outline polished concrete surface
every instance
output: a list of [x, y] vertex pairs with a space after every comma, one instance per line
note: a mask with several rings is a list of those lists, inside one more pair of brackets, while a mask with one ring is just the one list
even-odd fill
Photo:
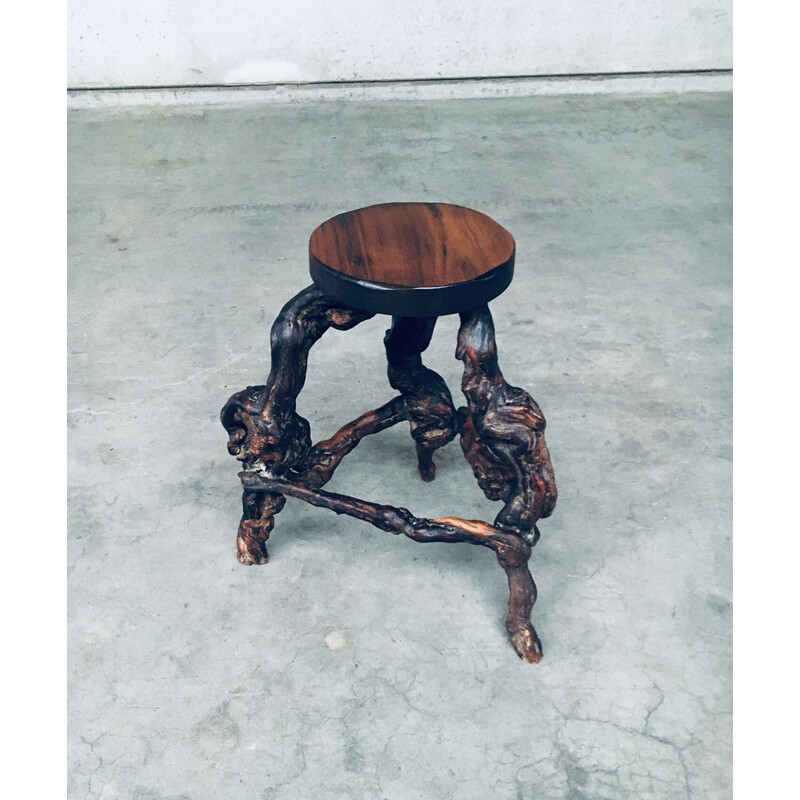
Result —
[[[69, 131], [69, 521], [69, 797], [105, 800], [274, 800], [367, 798], [381, 800], [728, 799], [731, 786], [731, 97], [709, 96], [532, 98], [72, 112]], [[339, 211], [386, 200], [439, 200], [479, 208], [506, 226], [517, 239], [517, 272], [511, 288], [493, 303], [501, 365], [509, 382], [527, 388], [543, 408], [561, 498], [530, 561], [540, 594], [532, 616], [546, 653], [537, 667], [519, 661], [505, 638], [506, 579], [490, 551], [464, 544], [424, 546], [289, 498], [277, 520], [267, 566], [243, 567], [234, 560], [240, 486], [217, 413], [230, 394], [267, 376], [269, 325], [283, 303], [307, 284], [307, 239], [314, 226]], [[420, 482], [406, 425], [365, 440], [339, 469], [329, 489], [407, 507], [418, 515], [492, 519], [499, 507], [482, 496], [456, 442], [439, 452], [436, 482]], [[389, 319], [380, 316], [346, 333], [331, 331], [312, 349], [308, 380], [298, 404], [318, 438], [390, 398], [381, 340]], [[453, 359], [457, 319], [441, 319], [426, 359], [459, 398], [460, 364]]]

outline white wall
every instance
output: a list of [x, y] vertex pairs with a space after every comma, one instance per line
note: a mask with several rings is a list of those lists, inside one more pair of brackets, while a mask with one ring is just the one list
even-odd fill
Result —
[[289, 0], [124, 0], [69, 0], [68, 81], [70, 88], [186, 85], [478, 77], [731, 68], [731, 0], [431, 0]]

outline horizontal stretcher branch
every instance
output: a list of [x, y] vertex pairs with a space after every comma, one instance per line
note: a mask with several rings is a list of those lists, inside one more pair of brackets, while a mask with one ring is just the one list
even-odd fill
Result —
[[530, 614], [537, 595], [536, 587], [528, 568], [531, 546], [519, 536], [502, 531], [484, 522], [451, 517], [436, 519], [415, 518], [407, 509], [373, 503], [296, 484], [279, 477], [272, 477], [252, 471], [239, 473], [246, 496], [260, 491], [272, 497], [287, 495], [330, 510], [366, 521], [387, 532], [404, 535], [418, 542], [465, 542], [486, 547], [494, 550], [499, 563], [506, 573], [509, 587], [509, 598], [506, 625], [512, 646], [523, 660], [529, 663], [538, 663], [542, 657], [541, 643], [530, 622]]
[[418, 542], [464, 542], [487, 547], [496, 551], [499, 559], [515, 563], [525, 563], [530, 555], [530, 547], [521, 537], [500, 530], [484, 522], [451, 517], [436, 519], [416, 518], [408, 509], [373, 503], [363, 500], [296, 484], [279, 477], [271, 477], [255, 472], [243, 471], [240, 475], [244, 490], [277, 493], [297, 498], [316, 506], [326, 508], [338, 514], [346, 514], [370, 523], [387, 532], [404, 535]]

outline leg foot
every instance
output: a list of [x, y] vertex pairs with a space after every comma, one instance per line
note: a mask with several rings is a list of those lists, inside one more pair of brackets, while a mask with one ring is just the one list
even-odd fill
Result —
[[528, 566], [528, 557], [517, 553], [507, 554], [498, 550], [498, 560], [507, 575], [509, 586], [509, 598], [506, 625], [510, 641], [518, 655], [528, 663], [538, 663], [543, 655], [542, 646], [537, 634], [530, 621], [531, 612], [537, 596], [537, 590]]
[[534, 629], [530, 623], [527, 624], [513, 632], [509, 630], [509, 635], [511, 643], [517, 653], [525, 662], [535, 664], [540, 662], [543, 656], [542, 646]]
[[421, 479], [426, 482], [430, 482], [435, 479], [436, 467], [433, 458], [433, 453], [437, 448], [433, 448], [417, 441], [416, 449], [418, 464], [418, 469]]
[[274, 517], [284, 507], [285, 499], [282, 495], [270, 493], [254, 494], [250, 492], [243, 492], [243, 515], [239, 525], [237, 539], [237, 559], [241, 564], [248, 565], [265, 564], [269, 562], [267, 547], [267, 541], [274, 526]]

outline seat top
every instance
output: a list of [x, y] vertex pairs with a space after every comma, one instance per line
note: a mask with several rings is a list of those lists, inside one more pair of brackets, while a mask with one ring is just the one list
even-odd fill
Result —
[[326, 294], [336, 300], [357, 308], [400, 316], [437, 316], [469, 310], [489, 302], [507, 288], [513, 274], [515, 243], [510, 233], [485, 214], [460, 206], [443, 203], [385, 203], [343, 213], [321, 224], [311, 235], [309, 244], [310, 270], [315, 284]]

